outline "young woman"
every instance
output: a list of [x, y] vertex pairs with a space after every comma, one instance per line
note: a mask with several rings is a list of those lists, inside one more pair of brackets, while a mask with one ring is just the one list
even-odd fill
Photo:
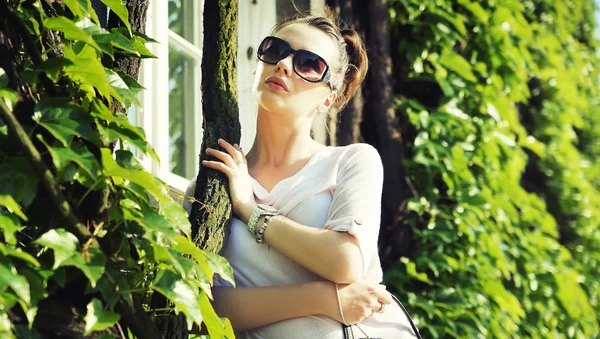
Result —
[[[203, 162], [203, 166], [221, 171], [228, 177], [235, 216], [231, 223], [231, 235], [222, 253], [233, 267], [237, 288], [232, 288], [216, 279], [214, 308], [219, 315], [229, 318], [238, 338], [293, 339], [298, 338], [344, 338], [341, 323], [356, 324], [371, 338], [413, 338], [414, 334], [405, 315], [381, 284], [382, 272], [377, 251], [383, 171], [381, 160], [376, 150], [365, 143], [341, 147], [326, 147], [313, 140], [310, 135], [313, 118], [333, 107], [338, 109], [345, 105], [364, 79], [367, 69], [367, 57], [359, 35], [353, 30], [339, 28], [329, 12], [324, 16], [298, 16], [279, 23], [260, 45], [257, 54], [260, 61], [256, 70], [253, 86], [253, 93], [259, 105], [256, 140], [246, 156], [238, 145], [219, 140], [220, 149], [206, 149], [215, 160]], [[193, 181], [186, 194], [193, 195], [195, 183]], [[359, 331], [358, 338], [368, 337]]]

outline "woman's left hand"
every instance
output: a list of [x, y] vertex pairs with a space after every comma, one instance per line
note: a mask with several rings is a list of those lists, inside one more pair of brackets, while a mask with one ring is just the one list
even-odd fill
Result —
[[240, 146], [236, 144], [232, 145], [223, 139], [219, 139], [218, 143], [226, 152], [221, 151], [210, 148], [205, 149], [208, 155], [213, 156], [222, 161], [202, 161], [202, 165], [206, 167], [218, 170], [225, 174], [229, 180], [229, 188], [234, 212], [243, 222], [247, 223], [251, 212], [256, 204], [252, 187], [251, 178], [248, 171], [247, 162], [244, 154]]

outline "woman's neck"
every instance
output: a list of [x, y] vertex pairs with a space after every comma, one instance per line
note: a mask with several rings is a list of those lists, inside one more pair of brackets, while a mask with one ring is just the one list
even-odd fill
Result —
[[273, 168], [286, 167], [293, 164], [310, 157], [323, 146], [315, 141], [310, 137], [310, 133], [312, 125], [312, 121], [309, 117], [301, 118], [296, 118], [283, 114], [268, 111], [259, 106], [257, 125], [257, 133], [252, 148], [247, 156], [249, 167], [269, 167]]

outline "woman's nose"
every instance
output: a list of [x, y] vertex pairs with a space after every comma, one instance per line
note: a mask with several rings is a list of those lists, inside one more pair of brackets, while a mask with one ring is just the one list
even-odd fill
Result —
[[280, 70], [287, 76], [291, 76], [293, 68], [293, 54], [290, 53], [288, 56], [280, 60], [276, 65], [278, 70]]

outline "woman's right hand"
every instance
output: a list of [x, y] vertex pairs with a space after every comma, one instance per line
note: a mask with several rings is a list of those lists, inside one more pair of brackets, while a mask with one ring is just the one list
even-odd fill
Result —
[[[347, 323], [351, 325], [359, 323], [365, 319], [372, 316], [376, 312], [382, 309], [382, 304], [392, 304], [393, 300], [389, 292], [387, 292], [385, 285], [380, 285], [362, 279], [350, 284], [338, 284], [339, 296], [344, 318]], [[343, 323], [338, 305], [336, 305], [335, 310], [329, 316], [338, 322]]]

